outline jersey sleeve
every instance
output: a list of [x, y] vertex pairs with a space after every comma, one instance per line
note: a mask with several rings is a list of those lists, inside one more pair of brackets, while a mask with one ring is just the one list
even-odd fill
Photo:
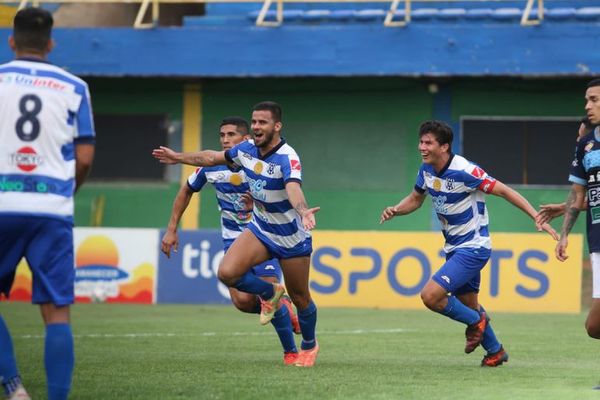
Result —
[[82, 97], [74, 116], [76, 124], [76, 130], [75, 143], [89, 143], [93, 144], [95, 141], [95, 130], [93, 118], [90, 93], [87, 85], [83, 85], [75, 91]]
[[302, 183], [302, 169], [300, 160], [297, 154], [293, 153], [294, 154], [289, 154], [284, 159], [281, 166], [283, 177], [285, 183], [290, 182], [295, 182]]
[[238, 167], [242, 167], [243, 165], [239, 157], [240, 157], [240, 152], [242, 151], [243, 152], [246, 145], [247, 145], [247, 141], [245, 141], [235, 146], [230, 149], [225, 151], [225, 157], [228, 162], [233, 164]]
[[427, 194], [426, 185], [424, 175], [424, 169], [422, 164], [417, 174], [416, 181], [416, 182], [414, 186], [414, 190], [421, 194]]
[[469, 164], [464, 171], [464, 183], [467, 188], [471, 189], [470, 191], [480, 190], [481, 191], [488, 194], [492, 191], [497, 181], [497, 180], [489, 175], [480, 167], [474, 164]]
[[187, 182], [189, 188], [194, 192], [199, 192], [207, 182], [206, 172], [205, 168], [200, 167], [196, 169], [194, 173], [189, 176]]
[[568, 178], [569, 182], [577, 184], [584, 186], [587, 186], [587, 179], [586, 172], [583, 165], [583, 157], [585, 153], [585, 146], [589, 143], [582, 140], [581, 139], [576, 147], [574, 158], [571, 165], [569, 176]]

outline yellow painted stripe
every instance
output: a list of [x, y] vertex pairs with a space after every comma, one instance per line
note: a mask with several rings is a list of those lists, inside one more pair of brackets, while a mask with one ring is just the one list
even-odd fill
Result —
[[[193, 152], [201, 150], [202, 120], [201, 106], [202, 108], [201, 90], [200, 85], [191, 85], [184, 86], [183, 125], [182, 151], [187, 152]], [[181, 229], [196, 229], [199, 227], [200, 205], [200, 195], [193, 195], [189, 205], [182, 217], [181, 224]], [[180, 183], [184, 183], [189, 175], [194, 171], [196, 167], [183, 165]]]
[[13, 20], [15, 15], [17, 11], [17, 7], [2, 5], [0, 5], [0, 27], [12, 27], [13, 25]]

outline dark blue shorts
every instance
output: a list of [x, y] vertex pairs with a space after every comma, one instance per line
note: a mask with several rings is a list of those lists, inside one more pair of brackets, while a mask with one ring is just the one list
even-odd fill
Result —
[[486, 248], [468, 248], [464, 249], [458, 249], [446, 255], [446, 262], [431, 278], [448, 292], [454, 295], [459, 295], [473, 292], [478, 293], [480, 285], [480, 271], [487, 263], [491, 255], [491, 250]]
[[44, 217], [9, 215], [0, 215], [0, 292], [8, 296], [14, 280], [16, 268], [21, 259], [25, 258], [32, 272], [32, 302], [36, 304], [51, 303], [60, 306], [74, 303], [74, 280], [75, 274], [73, 248], [73, 230], [72, 223], [64, 220]]
[[[261, 277], [275, 277], [278, 281], [282, 281], [282, 273], [281, 268], [279, 262], [275, 257], [271, 259], [253, 267], [252, 271], [256, 276]], [[233, 242], [233, 240], [225, 240], [224, 243], [224, 252], [228, 252], [227, 251]]]

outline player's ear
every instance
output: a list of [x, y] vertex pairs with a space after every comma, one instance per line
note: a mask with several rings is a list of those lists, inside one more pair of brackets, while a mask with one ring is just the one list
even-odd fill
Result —
[[16, 44], [13, 35], [10, 35], [8, 39], [8, 44], [12, 51], [16, 51]]
[[283, 123], [280, 121], [275, 123], [275, 130], [277, 131], [281, 131], [282, 127], [283, 127]]
[[57, 43], [53, 40], [55, 39], [50, 38], [47, 45], [46, 51], [47, 53], [51, 52], [54, 48], [56, 44]]

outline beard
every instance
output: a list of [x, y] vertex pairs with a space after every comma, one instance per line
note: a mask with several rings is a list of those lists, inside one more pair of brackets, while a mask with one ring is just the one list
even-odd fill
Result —
[[266, 147], [273, 141], [274, 135], [275, 134], [274, 130], [272, 130], [268, 132], [264, 132], [257, 143], [257, 141], [256, 135], [254, 139], [255, 141], [255, 145], [260, 148], [262, 148]]

